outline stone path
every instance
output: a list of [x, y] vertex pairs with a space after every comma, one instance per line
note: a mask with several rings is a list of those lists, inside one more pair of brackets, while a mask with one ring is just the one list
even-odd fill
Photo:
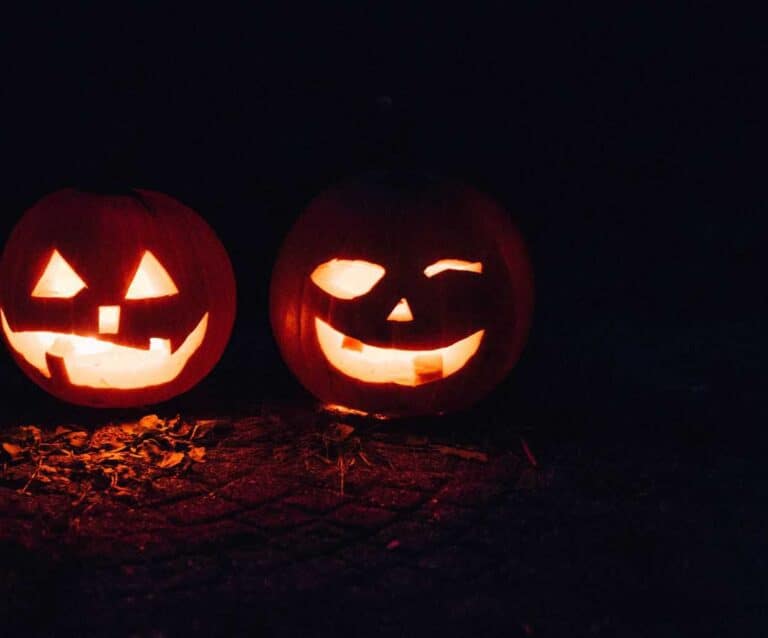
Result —
[[[32, 487], [29, 495], [0, 486], [0, 564], [1, 635], [221, 636], [322, 635], [382, 636], [397, 635], [489, 636], [590, 635], [607, 636], [676, 635], [675, 609], [657, 608], [644, 616], [642, 610], [661, 585], [677, 596], [682, 609], [721, 597], [726, 588], [688, 584], [700, 569], [686, 552], [693, 505], [688, 492], [672, 480], [665, 486], [643, 474], [642, 463], [593, 458], [603, 469], [599, 474], [555, 460], [535, 468], [521, 445], [457, 444], [455, 435], [413, 435], [381, 428], [363, 434], [359, 428], [345, 439], [346, 461], [343, 484], [337, 458], [318, 434], [328, 423], [310, 413], [235, 418], [209, 445], [204, 462], [156, 480], [140, 498], [113, 497], [108, 491], [76, 506], [70, 496]], [[698, 612], [705, 621], [711, 609]]]

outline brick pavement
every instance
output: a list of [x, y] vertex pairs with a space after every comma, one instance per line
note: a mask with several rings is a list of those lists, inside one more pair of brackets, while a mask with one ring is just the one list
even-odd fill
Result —
[[[207, 444], [206, 461], [159, 477], [138, 497], [117, 496], [106, 490], [81, 503], [46, 486], [31, 486], [29, 495], [0, 486], [0, 597], [4, 621], [0, 635], [84, 635], [140, 636], [215, 635], [441, 635], [445, 636], [614, 635], [676, 635], [665, 614], [642, 617], [644, 598], [652, 587], [687, 593], [683, 606], [723, 596], [723, 586], [693, 585], [680, 574], [697, 575], [699, 567], [683, 561], [690, 519], [668, 511], [659, 518], [658, 504], [691, 509], [690, 496], [678, 483], [660, 484], [641, 473], [642, 466], [606, 456], [577, 467], [556, 457], [535, 469], [513, 435], [504, 442], [477, 444], [477, 437], [435, 430], [415, 435], [382, 426], [368, 432], [357, 423], [359, 441], [344, 448], [356, 462], [345, 470], [342, 494], [340, 468], [317, 435], [328, 426], [328, 419], [309, 412], [250, 416], [230, 420]], [[601, 472], [586, 471], [597, 463]]]

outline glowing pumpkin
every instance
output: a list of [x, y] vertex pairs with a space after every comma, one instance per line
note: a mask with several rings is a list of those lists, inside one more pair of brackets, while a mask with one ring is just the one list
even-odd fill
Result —
[[507, 374], [518, 358], [529, 330], [533, 299], [532, 275], [522, 238], [504, 211], [488, 197], [469, 187], [435, 179], [378, 174], [338, 185], [316, 198], [291, 230], [281, 250], [272, 276], [270, 308], [273, 331], [284, 358], [303, 385], [324, 402], [394, 416], [441, 413], [468, 406], [486, 394]]
[[79, 404], [110, 407], [141, 405], [165, 400], [189, 389], [207, 374], [220, 357], [231, 333], [235, 310], [235, 282], [229, 258], [213, 231], [195, 212], [166, 195], [141, 189], [118, 195], [94, 194], [67, 188], [46, 196], [23, 215], [8, 240], [0, 264], [0, 322], [4, 338], [17, 363], [32, 380], [59, 398]]

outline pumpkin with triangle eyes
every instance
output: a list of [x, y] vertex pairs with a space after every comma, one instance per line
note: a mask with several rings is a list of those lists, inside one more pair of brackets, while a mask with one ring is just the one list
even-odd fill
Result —
[[201, 380], [219, 360], [231, 333], [235, 311], [235, 281], [228, 255], [210, 227], [193, 211], [165, 194], [139, 189], [115, 196], [65, 189], [46, 196], [25, 213], [10, 234], [0, 264], [0, 321], [4, 338], [16, 362], [30, 378], [53, 395], [73, 403], [105, 407], [135, 406], [158, 402], [184, 392]]
[[304, 386], [324, 402], [387, 416], [438, 414], [467, 407], [488, 393], [510, 371], [520, 354], [529, 328], [533, 302], [532, 274], [523, 240], [507, 214], [491, 198], [465, 185], [423, 176], [377, 173], [339, 184], [315, 198], [287, 236], [273, 271], [270, 295], [272, 329], [285, 361]]

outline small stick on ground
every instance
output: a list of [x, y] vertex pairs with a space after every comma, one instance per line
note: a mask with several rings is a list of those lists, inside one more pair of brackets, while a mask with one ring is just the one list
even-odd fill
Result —
[[19, 493], [26, 494], [29, 487], [38, 475], [41, 469], [43, 461], [43, 457], [41, 455], [35, 469], [24, 486], [19, 490]]
[[344, 460], [342, 454], [338, 458], [338, 464], [340, 476], [340, 495], [344, 497], [345, 481], [345, 474], [346, 468]]
[[520, 436], [520, 439], [524, 453], [525, 453], [531, 465], [535, 468], [539, 467], [538, 461], [533, 454], [524, 438]]

